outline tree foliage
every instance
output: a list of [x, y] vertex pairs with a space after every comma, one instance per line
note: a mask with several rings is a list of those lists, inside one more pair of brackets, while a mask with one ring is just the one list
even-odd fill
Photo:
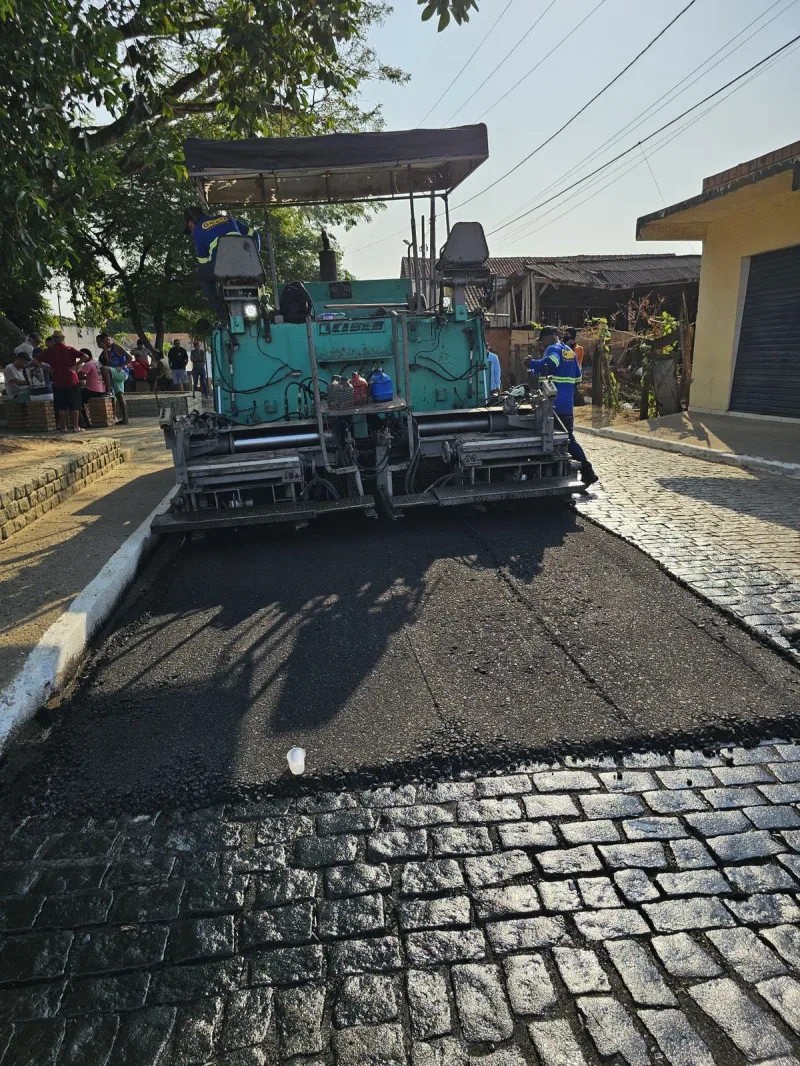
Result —
[[452, 16], [459, 25], [469, 21], [469, 11], [478, 9], [477, 0], [417, 0], [418, 5], [425, 6], [422, 15], [423, 22], [431, 19], [434, 15], [438, 15], [438, 27], [439, 33], [449, 25]]
[[[39, 291], [54, 272], [69, 277], [82, 301], [110, 314], [118, 302], [113, 277], [125, 296], [155, 318], [178, 300], [174, 284], [185, 272], [188, 246], [174, 223], [191, 196], [179, 148], [186, 126], [197, 121], [215, 122], [227, 137], [283, 135], [379, 128], [379, 112], [360, 108], [357, 89], [368, 78], [403, 81], [403, 72], [381, 63], [366, 41], [370, 28], [389, 11], [385, 0], [91, 0], [0, 0], [0, 131], [4, 162], [0, 172], [0, 258], [10, 276]], [[451, 12], [457, 23], [466, 20], [475, 0], [433, 0], [422, 13], [424, 19], [438, 12], [440, 30]]]
[[156, 135], [185, 115], [223, 115], [229, 136], [258, 135], [270, 118], [284, 119], [287, 134], [291, 128], [323, 129], [330, 120], [331, 101], [348, 99], [366, 75], [401, 79], [401, 72], [381, 64], [365, 42], [368, 29], [387, 9], [379, 0], [210, 0], [60, 0], [0, 0], [0, 60], [4, 73], [0, 90], [0, 132], [3, 144], [3, 169], [0, 181], [3, 254], [40, 271], [69, 264], [74, 248], [75, 226], [85, 208], [124, 175], [153, 164]]

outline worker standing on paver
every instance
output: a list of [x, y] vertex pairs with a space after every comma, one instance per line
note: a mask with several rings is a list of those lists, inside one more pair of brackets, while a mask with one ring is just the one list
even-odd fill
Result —
[[214, 276], [214, 263], [220, 237], [232, 234], [254, 237], [258, 243], [257, 233], [247, 224], [227, 215], [206, 216], [200, 207], [189, 207], [184, 214], [186, 225], [185, 232], [192, 236], [198, 263], [197, 277], [201, 288], [212, 309], [222, 322], [227, 321], [227, 309], [218, 292]]
[[538, 339], [539, 346], [543, 353], [542, 358], [528, 361], [528, 366], [531, 373], [538, 375], [551, 377], [557, 389], [554, 405], [556, 414], [563, 424], [569, 435], [568, 449], [571, 456], [581, 464], [581, 477], [586, 487], [598, 482], [598, 478], [581, 446], [574, 437], [574, 389], [581, 379], [581, 370], [574, 352], [568, 345], [560, 342], [558, 331], [555, 327], [549, 326], [541, 329]]

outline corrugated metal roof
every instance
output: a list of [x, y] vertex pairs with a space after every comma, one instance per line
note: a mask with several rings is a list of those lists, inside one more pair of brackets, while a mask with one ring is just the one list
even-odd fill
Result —
[[[671, 284], [698, 281], [700, 274], [701, 257], [697, 255], [678, 256], [673, 253], [645, 254], [592, 256], [584, 255], [557, 257], [490, 257], [487, 261], [488, 269], [500, 279], [522, 276], [530, 271], [554, 284], [584, 288], [617, 289], [623, 290], [643, 286]], [[467, 293], [468, 306], [472, 309], [478, 306], [480, 291], [469, 286]], [[423, 279], [429, 278], [429, 259], [420, 263]], [[401, 277], [406, 277], [408, 260], [404, 257], [401, 261]], [[498, 291], [504, 288], [501, 280]]]

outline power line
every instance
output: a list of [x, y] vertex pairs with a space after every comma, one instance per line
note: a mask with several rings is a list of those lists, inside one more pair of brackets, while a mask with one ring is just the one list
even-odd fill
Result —
[[496, 27], [515, 0], [509, 0], [504, 9], [481, 40], [473, 52], [443, 92], [421, 120], [415, 127], [419, 129], [447, 94], [466, 69], [483, 46], [490, 35]]
[[681, 120], [686, 116], [753, 72], [800, 40], [800, 34], [792, 39], [690, 107], [683, 112], [591, 172], [552, 196], [535, 207], [518, 215], [515, 219], [490, 231], [487, 236], [498, 232], [517, 222], [538, 210], [544, 205], [557, 199], [565, 193], [581, 185], [592, 177], [606, 169]]
[[[485, 188], [454, 208], [453, 210], [460, 209], [498, 184], [535, 155], [569, 125], [601, 95], [626, 73], [638, 60], [697, 0], [689, 0], [688, 4], [653, 38], [637, 56], [558, 130], [516, 165]], [[504, 63], [524, 41], [557, 0], [551, 0], [550, 4], [546, 7], [528, 30], [500, 63]], [[353, 254], [392, 239], [405, 233], [404, 229], [354, 249]], [[449, 123], [480, 90], [493, 75], [489, 75], [466, 101], [450, 117], [445, 124]]]
[[567, 33], [565, 37], [550, 49], [540, 62], [539, 62], [524, 75], [488, 108], [479, 116], [479, 121], [483, 118], [500, 103], [536, 70], [538, 70], [549, 57], [558, 53], [558, 51], [573, 34], [607, 1], [605, 0], [599, 0], [595, 7], [579, 22]]
[[[605, 147], [620, 140], [627, 130], [642, 124], [640, 120], [644, 116], [650, 113], [654, 114], [661, 110], [671, 101], [681, 95], [697, 81], [704, 77], [751, 40], [758, 33], [764, 29], [792, 7], [798, 0], [793, 0], [767, 22], [709, 68], [688, 84], [678, 93], [674, 94], [667, 102], [660, 107], [655, 107], [700, 69], [706, 66], [710, 61], [777, 6], [783, 0], [776, 0], [769, 7], [714, 52], [704, 61], [692, 70], [635, 117], [581, 161], [577, 166], [580, 166], [599, 155]], [[502, 220], [501, 224], [490, 231], [490, 234], [499, 232], [523, 218], [538, 211], [543, 206], [555, 200], [593, 177], [636, 148], [642, 141], [608, 161], [600, 167], [587, 174], [582, 178], [562, 189], [551, 197], [540, 203], [535, 203], [531, 209], [513, 217], [509, 216]], [[353, 250], [354, 253], [377, 245], [401, 235], [407, 231], [402, 230], [378, 239]], [[539, 192], [538, 196], [545, 193], [551, 188], [558, 185], [568, 174], [575, 172], [576, 167], [574, 164], [571, 168]], [[782, 51], [778, 50], [760, 62], [765, 64]], [[452, 209], [454, 212], [483, 193], [479, 193], [462, 204]], [[749, 72], [759, 68], [757, 64], [743, 73], [739, 78], [746, 78]], [[643, 140], [648, 140], [671, 124], [668, 123]], [[692, 107], [671, 121], [673, 124], [681, 119], [682, 115], [688, 114], [692, 109]], [[728, 82], [716, 92], [721, 93], [737, 79], [733, 79], [733, 82]], [[712, 97], [706, 97], [695, 105], [693, 105], [694, 109], [703, 105], [703, 103]], [[522, 206], [534, 203], [535, 197]], [[789, 46], [794, 42], [790, 41], [785, 47]], [[502, 243], [506, 243], [505, 237]]]
[[[670, 143], [703, 118], [715, 108], [767, 70], [781, 60], [776, 58], [779, 53], [794, 44], [793, 48], [781, 58], [785, 59], [799, 47], [800, 35], [766, 58], [749, 71], [745, 71], [739, 78], [745, 78], [725, 95], [718, 99], [702, 112], [691, 119], [678, 129], [661, 140], [650, 154], [653, 155], [660, 151]], [[536, 219], [532, 220], [533, 228], [529, 224], [515, 234], [510, 234], [501, 240], [500, 247], [511, 244], [523, 236], [527, 236], [551, 225], [595, 197], [642, 165], [641, 161], [631, 164], [625, 163], [616, 168], [617, 176], [583, 199], [579, 203], [541, 225], [535, 225], [548, 215], [559, 208], [552, 208]], [[559, 206], [563, 205], [576, 197], [579, 193], [574, 193], [568, 197]], [[588, 186], [600, 184], [601, 178], [595, 178]], [[706, 101], [700, 101], [697, 106], [701, 106]], [[532, 210], [537, 211], [544, 203]], [[632, 150], [641, 145], [637, 144], [633, 146]], [[587, 179], [593, 176], [588, 174]], [[682, 116], [674, 121], [679, 121]], [[724, 85], [720, 91], [726, 88]], [[648, 162], [646, 156], [644, 162]], [[601, 168], [593, 174], [598, 173]], [[654, 136], [660, 131], [656, 131]], [[748, 73], [752, 75], [747, 77]]]
[[694, 4], [697, 0], [689, 0], [689, 2], [631, 61], [585, 104], [548, 138], [514, 166], [485, 188], [457, 206], [461, 208], [494, 187], [517, 170], [551, 142], [583, 113], [601, 96], [623, 76]]
[[[558, 0], [550, 0], [550, 2], [518, 42], [514, 46], [496, 65], [497, 67], [502, 66], [522, 44], [557, 1]], [[447, 126], [453, 119], [477, 94], [490, 79], [495, 76], [495, 70], [492, 70], [473, 93], [466, 99], [446, 121], [443, 125]]]
[[[523, 208], [535, 202], [539, 196], [558, 186], [563, 179], [574, 173], [580, 167], [599, 156], [606, 147], [620, 141], [627, 131], [641, 125], [644, 117], [657, 113], [726, 60], [795, 4], [798, 0], [790, 0], [788, 5], [746, 38], [738, 45], [701, 74], [689, 81], [695, 73], [704, 67], [755, 24], [784, 0], [777, 0], [675, 84], [641, 112], [576, 164], [571, 165], [569, 169], [523, 204]], [[512, 217], [513, 212], [501, 219], [501, 224]], [[678, 93], [674, 91], [685, 82], [689, 82]], [[663, 99], [666, 102], [657, 107]]]

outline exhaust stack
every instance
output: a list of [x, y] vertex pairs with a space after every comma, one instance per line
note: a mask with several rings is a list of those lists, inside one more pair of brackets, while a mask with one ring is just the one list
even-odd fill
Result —
[[338, 280], [338, 270], [336, 252], [330, 246], [330, 242], [327, 234], [323, 229], [322, 234], [322, 248], [319, 253], [320, 271], [320, 280], [323, 282], [334, 282]]

